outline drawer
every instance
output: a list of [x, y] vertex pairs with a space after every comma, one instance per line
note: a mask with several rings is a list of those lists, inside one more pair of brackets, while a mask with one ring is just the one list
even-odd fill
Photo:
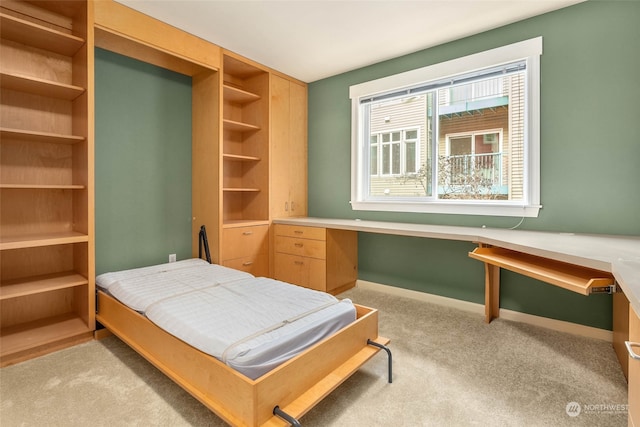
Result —
[[238, 258], [255, 257], [260, 254], [268, 254], [268, 225], [228, 228], [223, 229], [222, 238], [222, 260], [229, 260]]
[[268, 276], [269, 263], [268, 262], [268, 254], [262, 254], [255, 257], [245, 257], [222, 261], [223, 266], [247, 272], [255, 276], [260, 277]]
[[275, 239], [275, 252], [314, 258], [321, 259], [326, 259], [326, 241], [304, 239], [292, 237], [276, 236]]
[[276, 224], [275, 227], [275, 234], [279, 236], [284, 236], [300, 238], [326, 241], [326, 228], [313, 227], [297, 226], [290, 225]]
[[275, 279], [321, 291], [326, 291], [326, 261], [312, 258], [308, 258], [287, 254], [277, 253], [275, 256]]

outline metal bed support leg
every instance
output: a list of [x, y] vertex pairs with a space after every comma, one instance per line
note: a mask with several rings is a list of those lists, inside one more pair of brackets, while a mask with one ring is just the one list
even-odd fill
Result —
[[387, 346], [383, 345], [371, 340], [372, 339], [368, 339], [366, 344], [374, 346], [386, 351], [388, 355], [388, 383], [392, 383], [392, 355], [390, 350]]
[[202, 253], [203, 245], [205, 251], [206, 261], [211, 264], [211, 259], [208, 242], [206, 231], [206, 229], [204, 225], [202, 225], [199, 232], [199, 258], [202, 258]]
[[273, 410], [273, 414], [283, 419], [291, 424], [291, 426], [296, 427], [301, 427], [301, 425], [297, 419], [291, 416], [285, 412], [281, 410], [279, 406], [275, 406]]

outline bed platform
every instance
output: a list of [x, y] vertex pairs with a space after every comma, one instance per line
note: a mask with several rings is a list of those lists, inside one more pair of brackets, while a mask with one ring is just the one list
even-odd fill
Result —
[[[274, 426], [299, 425], [297, 420], [349, 377], [381, 349], [387, 351], [389, 358], [389, 382], [391, 382], [391, 355], [386, 346], [390, 341], [386, 338], [378, 336], [378, 310], [354, 304], [355, 320], [331, 335], [314, 344], [301, 353], [255, 379], [251, 379], [212, 356], [203, 352], [159, 327], [139, 311], [128, 307], [112, 296], [108, 290], [102, 289], [97, 292], [97, 320], [188, 392], [228, 423], [235, 426]], [[265, 278], [253, 278], [258, 281]]]

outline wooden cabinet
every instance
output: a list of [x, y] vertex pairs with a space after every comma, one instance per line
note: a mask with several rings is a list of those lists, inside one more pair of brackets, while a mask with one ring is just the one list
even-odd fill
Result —
[[225, 228], [222, 235], [222, 244], [224, 257], [221, 264], [225, 266], [248, 272], [256, 276], [267, 276], [269, 271], [268, 256], [269, 252], [268, 225], [261, 225], [257, 226]]
[[[640, 359], [633, 359], [629, 353], [628, 370], [628, 382], [629, 386], [628, 393], [628, 400], [629, 426], [640, 427]], [[640, 314], [636, 313], [633, 307], [629, 307], [629, 343], [637, 343], [631, 348], [636, 355], [640, 355]]]
[[270, 153], [271, 160], [270, 183], [270, 210], [272, 218], [280, 218], [307, 215], [307, 91], [306, 86], [274, 74], [271, 74], [271, 130]]
[[224, 265], [246, 271], [258, 276], [267, 276], [269, 272], [268, 226], [269, 218], [269, 71], [257, 64], [225, 51], [223, 55], [222, 104], [222, 129], [221, 160], [222, 172], [221, 221], [222, 237], [219, 249], [220, 262]]
[[0, 8], [0, 84], [1, 88], [0, 123], [0, 219], [1, 280], [0, 293], [0, 362], [3, 366], [90, 339], [95, 328], [93, 190], [93, 2], [46, 2], [3, 2]]
[[[280, 216], [305, 216], [307, 212], [307, 143], [306, 134], [307, 100], [306, 85], [283, 77], [260, 65], [225, 50], [222, 55], [222, 119], [221, 168], [222, 172], [220, 225], [222, 237], [219, 252], [221, 262], [225, 265], [266, 276], [272, 268], [270, 263], [268, 226], [271, 219]], [[244, 231], [267, 230], [263, 240], [267, 246], [242, 238]]]
[[353, 231], [275, 224], [274, 229], [275, 238], [274, 277], [279, 280], [335, 294], [342, 292], [354, 286], [357, 279], [357, 233]]
[[617, 357], [624, 375], [628, 380], [629, 355], [625, 343], [625, 341], [629, 339], [629, 314], [630, 306], [629, 301], [623, 292], [615, 292], [612, 297], [613, 313], [612, 317], [613, 329], [613, 339], [612, 344]]

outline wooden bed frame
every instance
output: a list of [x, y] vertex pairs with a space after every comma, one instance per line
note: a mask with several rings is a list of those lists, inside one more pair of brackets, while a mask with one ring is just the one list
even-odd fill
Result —
[[[378, 336], [378, 310], [354, 304], [358, 315], [354, 322], [256, 380], [252, 380], [227, 366], [215, 358], [196, 349], [158, 327], [149, 320], [103, 292], [98, 290], [96, 319], [103, 325], [179, 385], [229, 424], [236, 426], [285, 426], [290, 424], [274, 414], [275, 406], [297, 420], [349, 377], [380, 350], [376, 345], [386, 346], [391, 340]], [[370, 339], [374, 345], [368, 345]], [[391, 358], [389, 368], [391, 375]]]

